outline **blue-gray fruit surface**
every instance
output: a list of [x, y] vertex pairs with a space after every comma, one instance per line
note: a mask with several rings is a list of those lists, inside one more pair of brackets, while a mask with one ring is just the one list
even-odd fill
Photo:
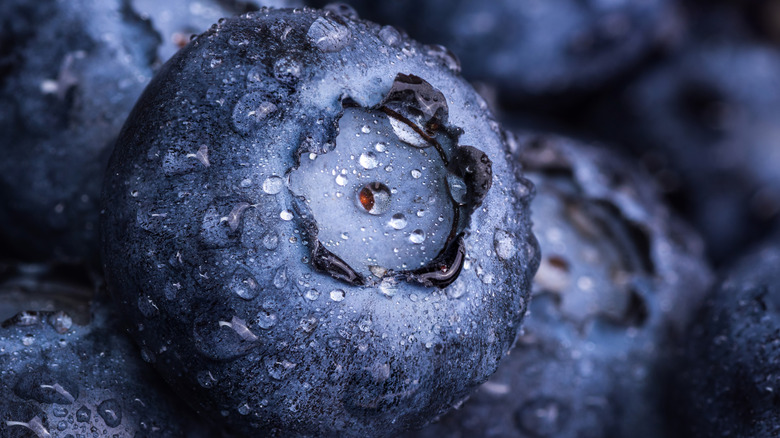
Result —
[[[92, 305], [92, 314], [75, 314], [62, 311], [23, 311], [4, 321], [0, 331], [0, 437], [70, 438], [82, 436], [107, 437], [193, 437], [208, 429], [196, 427], [197, 423], [182, 401], [176, 399], [150, 366], [142, 360], [135, 345], [120, 326], [117, 316], [103, 302]], [[77, 302], [91, 293], [81, 293], [71, 285], [37, 283], [45, 291], [37, 297], [38, 289], [24, 291], [24, 296], [42, 302], [63, 301], [69, 298]], [[16, 291], [25, 281], [20, 280], [4, 284], [0, 293], [0, 311], [19, 305]]]
[[679, 436], [724, 436], [744, 438], [777, 436], [780, 431], [777, 392], [780, 382], [777, 370], [780, 359], [780, 259], [780, 239], [776, 235], [761, 248], [744, 257], [735, 264], [708, 296], [694, 323], [688, 329], [689, 336], [685, 341], [684, 360], [678, 376], [676, 397], [669, 401]]
[[527, 214], [531, 191], [507, 155], [504, 140], [484, 101], [459, 77], [448, 53], [409, 40], [393, 28], [358, 20], [353, 15], [311, 10], [263, 10], [223, 21], [194, 40], [167, 63], [145, 91], [120, 134], [104, 187], [102, 228], [105, 270], [110, 289], [131, 324], [131, 333], [168, 382], [203, 414], [219, 420], [239, 435], [290, 436], [392, 436], [410, 427], [419, 427], [448, 410], [492, 374], [514, 340], [540, 256]]
[[158, 66], [189, 40], [190, 34], [202, 32], [220, 18], [243, 12], [255, 2], [205, 0], [196, 2], [153, 2], [145, 0], [40, 0], [4, 0], [0, 5], [0, 113], [0, 146], [4, 157], [0, 165], [0, 256], [38, 261], [91, 262], [97, 266], [99, 202], [103, 173], [114, 142], [126, 117]]
[[534, 182], [537, 192], [532, 204], [533, 229], [542, 250], [542, 261], [533, 285], [533, 298], [517, 342], [497, 371], [463, 406], [429, 427], [409, 436], [421, 437], [655, 437], [666, 436], [661, 406], [666, 360], [710, 282], [710, 272], [702, 258], [701, 242], [663, 207], [649, 178], [606, 150], [557, 136], [524, 134], [512, 141], [528, 178]]

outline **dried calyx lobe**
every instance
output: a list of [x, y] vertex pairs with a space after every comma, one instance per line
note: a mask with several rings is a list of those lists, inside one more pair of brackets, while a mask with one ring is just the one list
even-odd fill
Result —
[[376, 107], [364, 108], [348, 97], [342, 98], [343, 111], [337, 121], [336, 147], [321, 153], [302, 151], [298, 167], [290, 172], [290, 189], [297, 198], [296, 209], [305, 222], [311, 240], [313, 267], [354, 285], [371, 285], [386, 279], [404, 280], [430, 287], [446, 287], [457, 278], [465, 258], [463, 238], [471, 213], [482, 203], [492, 183], [492, 162], [486, 154], [475, 147], [457, 145], [462, 129], [448, 125], [448, 106], [444, 94], [416, 75], [398, 74], [386, 97]]

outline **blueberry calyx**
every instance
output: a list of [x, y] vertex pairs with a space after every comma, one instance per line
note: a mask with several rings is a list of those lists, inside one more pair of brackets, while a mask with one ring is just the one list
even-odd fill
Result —
[[295, 203], [310, 239], [312, 265], [318, 270], [353, 285], [376, 285], [387, 277], [442, 289], [458, 278], [465, 255], [463, 236], [469, 224], [470, 216], [483, 201], [492, 183], [492, 163], [487, 154], [472, 146], [457, 145], [462, 129], [448, 124], [449, 111], [445, 95], [422, 78], [412, 75], [398, 74], [388, 93], [377, 106], [366, 108], [347, 95], [341, 97], [342, 110], [336, 120], [337, 134], [334, 147], [314, 152], [307, 146], [308, 160], [302, 155], [296, 168], [290, 171], [290, 191], [300, 202]]

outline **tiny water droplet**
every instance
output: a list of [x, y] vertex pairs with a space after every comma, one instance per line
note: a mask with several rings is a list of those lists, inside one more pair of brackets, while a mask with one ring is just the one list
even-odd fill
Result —
[[262, 187], [263, 191], [268, 194], [277, 194], [282, 190], [283, 186], [283, 179], [276, 175], [272, 175], [264, 180]]
[[277, 321], [277, 315], [264, 309], [261, 309], [257, 316], [257, 325], [262, 329], [269, 329], [276, 325]]
[[265, 248], [269, 250], [273, 250], [278, 247], [279, 239], [277, 234], [272, 231], [268, 231], [262, 238], [262, 243]]
[[275, 287], [280, 289], [284, 287], [287, 283], [288, 279], [286, 267], [282, 266], [282, 267], [278, 268], [275, 274], [273, 279], [273, 283]]
[[304, 297], [308, 300], [313, 301], [317, 300], [320, 295], [320, 292], [316, 289], [311, 288], [313, 289], [309, 289], [304, 293]]
[[406, 227], [408, 222], [405, 216], [401, 213], [397, 213], [392, 216], [390, 221], [388, 223], [393, 229], [400, 230]]
[[378, 165], [378, 160], [376, 156], [373, 152], [368, 151], [362, 153], [359, 158], [359, 162], [362, 167], [366, 169], [375, 169]]
[[423, 243], [425, 239], [425, 235], [424, 231], [420, 229], [415, 229], [417, 230], [412, 231], [409, 237], [410, 241], [415, 244], [419, 244]]
[[329, 295], [330, 295], [331, 300], [338, 302], [344, 300], [346, 294], [344, 290], [338, 289], [336, 289], [331, 291]]

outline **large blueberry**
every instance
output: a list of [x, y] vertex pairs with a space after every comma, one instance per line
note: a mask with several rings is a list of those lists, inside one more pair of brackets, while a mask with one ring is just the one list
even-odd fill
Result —
[[96, 262], [98, 251], [98, 207], [103, 174], [112, 146], [126, 117], [160, 62], [168, 59], [176, 49], [175, 41], [188, 41], [190, 34], [201, 32], [219, 18], [242, 12], [247, 5], [229, 1], [169, 2], [138, 0], [43, 0], [39, 1], [5, 0], [0, 4], [0, 132], [3, 155], [0, 166], [0, 255], [39, 261], [56, 260]]
[[555, 136], [524, 135], [513, 140], [528, 177], [536, 186], [532, 217], [542, 252], [542, 263], [533, 283], [533, 299], [516, 344], [497, 371], [460, 409], [444, 417], [442, 421], [412, 435], [418, 437], [652, 437], [665, 436], [660, 405], [665, 361], [673, 347], [673, 336], [678, 336], [707, 287], [711, 275], [702, 260], [700, 243], [662, 207], [649, 179], [604, 150]]
[[[166, 437], [207, 436], [207, 428], [203, 428], [182, 402], [174, 397], [149, 365], [141, 360], [136, 347], [117, 322], [119, 318], [103, 302], [87, 303], [92, 291], [78, 287], [69, 282], [40, 282], [36, 275], [17, 274], [0, 285], [0, 310], [5, 318], [9, 309], [22, 307], [28, 309], [47, 308], [49, 303], [65, 306], [70, 311], [23, 311], [3, 321], [0, 331], [0, 437], [14, 437], [63, 438], [81, 436]], [[23, 289], [27, 304], [19, 303], [19, 289]]]
[[[396, 0], [392, 1], [350, 0], [349, 4], [369, 19], [403, 28], [413, 37], [424, 43], [437, 44], [425, 48], [431, 55], [442, 57], [459, 69], [461, 65], [449, 53], [448, 48], [462, 61], [463, 75], [472, 80], [485, 81], [497, 86], [505, 103], [515, 105], [530, 98], [549, 97], [542, 103], [550, 105], [549, 96], [565, 93], [593, 91], [635, 65], [674, 34], [678, 21], [669, 0], [619, 0], [615, 1], [593, 0], [507, 0], [493, 1], [471, 0]], [[310, 4], [323, 6], [328, 0], [314, 0]], [[561, 103], [572, 101], [569, 94]]]
[[735, 264], [708, 296], [706, 302], [688, 331], [690, 335], [685, 342], [685, 356], [678, 377], [676, 398], [669, 400], [680, 437], [691, 436], [767, 437], [777, 435], [780, 425], [777, 390], [780, 386], [780, 375], [776, 372], [780, 361], [780, 271], [780, 239], [776, 235], [761, 248], [744, 257]]
[[119, 137], [104, 189], [103, 245], [107, 282], [133, 326], [132, 333], [145, 350], [154, 355], [159, 371], [204, 414], [222, 420], [240, 434], [380, 436], [423, 424], [444, 412], [492, 373], [516, 336], [538, 257], [526, 207], [531, 194], [508, 161], [499, 128], [481, 100], [445, 59], [401, 35], [397, 30], [333, 13], [310, 10], [263, 10], [237, 19], [228, 19], [200, 36], [168, 63], [145, 91]]

